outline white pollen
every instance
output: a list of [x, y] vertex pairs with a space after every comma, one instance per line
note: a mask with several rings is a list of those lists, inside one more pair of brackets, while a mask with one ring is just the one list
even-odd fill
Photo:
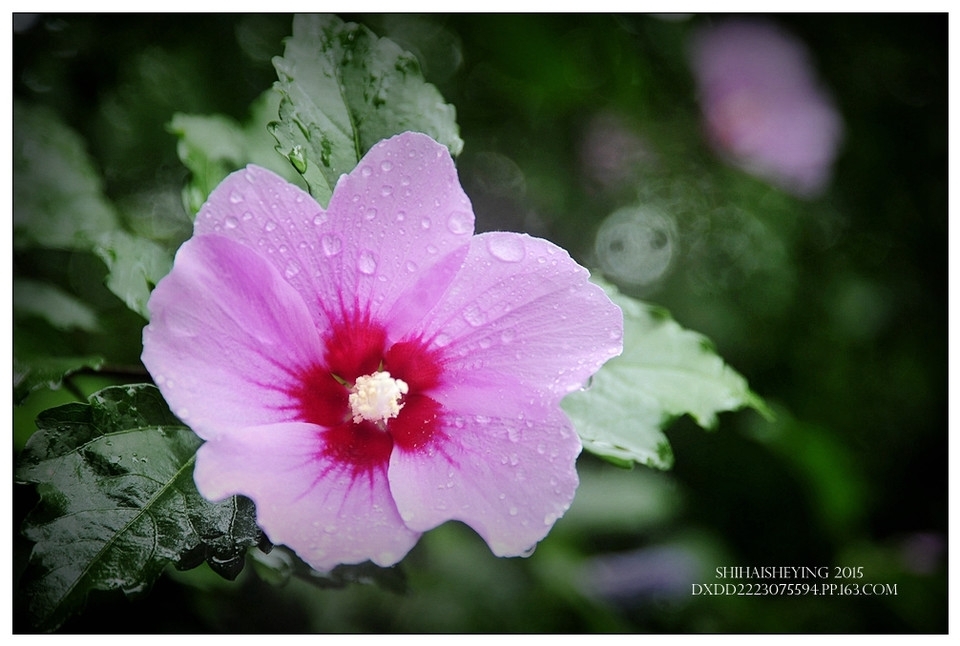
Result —
[[377, 422], [383, 425], [390, 419], [396, 417], [404, 404], [399, 401], [403, 395], [408, 392], [408, 384], [402, 380], [392, 378], [387, 371], [379, 371], [370, 375], [358, 377], [354, 387], [349, 395], [349, 402], [353, 416], [353, 422], [358, 423], [364, 420]]

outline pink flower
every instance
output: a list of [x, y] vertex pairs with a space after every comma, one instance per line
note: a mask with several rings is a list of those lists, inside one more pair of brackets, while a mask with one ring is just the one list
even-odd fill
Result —
[[524, 555], [542, 538], [569, 506], [578, 483], [575, 462], [582, 445], [558, 403], [621, 349], [622, 313], [563, 250], [546, 241], [516, 233], [496, 232], [473, 236], [474, 216], [447, 149], [423, 134], [406, 133], [378, 143], [336, 187], [326, 211], [301, 190], [261, 167], [249, 166], [223, 180], [197, 215], [194, 236], [179, 249], [172, 272], [157, 285], [149, 303], [151, 322], [145, 329], [143, 360], [173, 410], [205, 440], [196, 457], [195, 478], [199, 491], [211, 501], [242, 493], [255, 501], [260, 525], [273, 542], [289, 546], [317, 570], [369, 560], [386, 567], [399, 561], [425, 531], [451, 519], [473, 526], [498, 556]]
[[692, 69], [697, 84], [708, 137], [713, 145], [735, 165], [786, 190], [803, 197], [812, 197], [822, 192], [828, 183], [843, 135], [842, 120], [830, 96], [819, 84], [804, 44], [766, 21], [731, 20], [716, 26], [703, 29], [694, 36], [691, 49]]

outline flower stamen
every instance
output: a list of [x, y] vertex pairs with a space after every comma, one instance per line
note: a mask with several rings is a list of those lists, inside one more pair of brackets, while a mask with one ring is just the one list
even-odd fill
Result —
[[408, 384], [402, 380], [392, 378], [389, 372], [383, 371], [377, 371], [370, 375], [358, 377], [348, 399], [354, 422], [358, 423], [365, 420], [375, 422], [384, 428], [389, 419], [397, 417], [404, 404], [399, 401], [409, 390]]

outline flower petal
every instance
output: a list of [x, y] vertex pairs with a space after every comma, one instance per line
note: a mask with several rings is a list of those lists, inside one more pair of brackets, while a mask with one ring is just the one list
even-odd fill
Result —
[[[324, 228], [325, 234], [342, 241], [343, 252], [335, 257], [332, 278], [343, 297], [346, 312], [368, 311], [374, 319], [382, 319], [425, 272], [452, 252], [466, 245], [473, 234], [474, 218], [471, 204], [460, 185], [456, 169], [447, 149], [424, 134], [408, 132], [377, 143], [351, 173], [340, 178], [329, 204], [330, 220]], [[440, 272], [431, 278], [433, 289], [420, 297], [436, 298], [445, 278], [451, 278], [449, 272]]]
[[220, 236], [197, 236], [186, 242], [177, 253], [173, 270], [157, 285], [149, 302], [151, 321], [144, 331], [142, 360], [175, 413], [205, 439], [239, 427], [294, 419], [296, 412], [289, 391], [297, 385], [296, 373], [322, 358], [321, 342], [300, 295], [278, 275], [276, 269], [248, 248]]
[[193, 235], [217, 234], [243, 244], [268, 260], [282, 277], [299, 292], [318, 328], [325, 328], [329, 321], [324, 305], [325, 301], [336, 302], [339, 292], [329, 278], [325, 252], [336, 252], [320, 233], [329, 216], [309, 194], [269, 170], [249, 164], [245, 169], [234, 172], [220, 183], [197, 214]]
[[[422, 274], [453, 251], [467, 244], [473, 232], [474, 218], [471, 203], [460, 186], [456, 170], [447, 149], [424, 134], [408, 132], [377, 143], [351, 172], [340, 178], [326, 211], [308, 194], [268, 170], [252, 165], [229, 176], [215, 189], [197, 215], [195, 234], [213, 233], [228, 236], [263, 254], [303, 297], [319, 328], [360, 311], [382, 319], [403, 294], [422, 278]], [[435, 299], [444, 286], [436, 284], [451, 272], [441, 272], [430, 280], [431, 290], [421, 290], [421, 296]]]
[[451, 398], [464, 388], [489, 388], [505, 384], [525, 384], [555, 402], [579, 387], [607, 360], [622, 351], [622, 313], [600, 287], [588, 281], [588, 272], [571, 259], [564, 250], [544, 240], [516, 233], [494, 232], [474, 236], [467, 256], [452, 285], [414, 333], [444, 353], [444, 380], [434, 397], [448, 409], [458, 410]]
[[256, 504], [258, 523], [273, 543], [287, 545], [316, 570], [328, 570], [341, 563], [358, 563], [370, 560], [381, 566], [390, 566], [399, 561], [415, 544], [421, 534], [406, 527], [400, 518], [388, 488], [385, 464], [378, 469], [356, 472], [324, 454], [324, 429], [301, 422], [244, 428], [203, 444], [198, 452], [194, 476], [200, 493], [208, 499], [217, 500], [236, 494], [248, 496]]
[[527, 415], [517, 417], [447, 414], [442, 436], [432, 451], [393, 451], [389, 471], [390, 486], [404, 522], [412, 529], [426, 531], [448, 520], [460, 520], [473, 527], [497, 556], [518, 556], [526, 554], [542, 539], [569, 507], [578, 484], [575, 462], [582, 446], [567, 417], [554, 406], [543, 408], [527, 406]]

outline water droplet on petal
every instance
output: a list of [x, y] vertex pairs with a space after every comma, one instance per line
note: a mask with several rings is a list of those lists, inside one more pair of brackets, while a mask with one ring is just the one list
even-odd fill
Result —
[[427, 217], [423, 217], [421, 221], [421, 227], [424, 229], [429, 229], [431, 226], [431, 220]]
[[229, 201], [234, 204], [237, 204], [243, 201], [243, 196], [238, 192], [235, 191], [230, 194]]
[[392, 162], [388, 160], [384, 160], [381, 164], [380, 166], [383, 171], [388, 172], [392, 170], [393, 166]]
[[268, 220], [264, 226], [264, 230], [268, 232], [274, 231], [276, 229], [277, 225], [275, 221], [271, 220]]
[[248, 211], [247, 211], [243, 214], [242, 218], [244, 221], [248, 221], [252, 219], [253, 217], [252, 213]]
[[372, 207], [366, 210], [364, 214], [364, 218], [369, 221], [375, 219], [377, 215], [377, 209]]
[[525, 248], [522, 238], [518, 235], [495, 235], [487, 238], [487, 246], [490, 253], [496, 258], [505, 262], [519, 262], [525, 257]]
[[325, 213], [319, 213], [314, 217], [313, 221], [314, 225], [318, 226], [323, 224], [327, 221], [327, 217]]
[[370, 177], [372, 174], [372, 169], [368, 166], [363, 166], [361, 169], [361, 175], [364, 177]]
[[479, 327], [486, 321], [486, 317], [482, 310], [477, 305], [471, 305], [464, 311], [463, 316], [466, 321], [473, 327]]
[[235, 229], [239, 224], [238, 220], [234, 217], [230, 216], [225, 219], [224, 224], [225, 228], [230, 229]]
[[412, 261], [407, 261], [405, 265], [406, 268], [408, 272], [412, 273], [416, 272], [417, 268], [418, 268], [416, 263]]
[[394, 188], [390, 185], [384, 185], [381, 189], [381, 195], [385, 197], [392, 195]]
[[332, 234], [326, 234], [321, 237], [321, 246], [325, 255], [331, 257], [339, 254], [342, 249], [342, 242], [340, 238]]
[[358, 261], [358, 268], [360, 272], [366, 275], [371, 275], [376, 271], [377, 265], [377, 258], [371, 251], [365, 250], [361, 252]]
[[447, 225], [450, 232], [459, 235], [470, 233], [472, 229], [472, 219], [469, 213], [461, 211], [455, 211], [449, 215]]
[[506, 329], [501, 334], [501, 340], [504, 344], [508, 344], [512, 342], [515, 338], [516, 335], [513, 329]]
[[519, 512], [518, 508], [512, 505], [509, 509], [509, 514], [512, 516], [517, 516]]
[[292, 278], [298, 274], [300, 270], [299, 265], [295, 262], [291, 261], [287, 266], [285, 270], [285, 277], [288, 279]]

